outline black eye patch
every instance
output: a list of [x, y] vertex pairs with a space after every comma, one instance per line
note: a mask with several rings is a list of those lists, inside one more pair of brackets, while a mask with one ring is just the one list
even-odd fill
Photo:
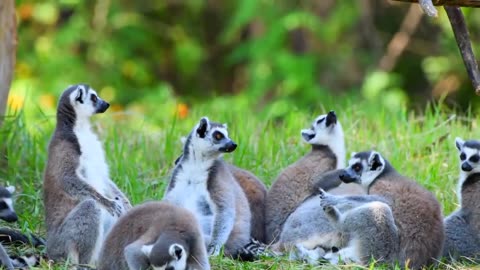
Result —
[[225, 137], [221, 132], [217, 131], [216, 130], [213, 134], [213, 136], [216, 140], [220, 140], [224, 138]]
[[0, 210], [3, 210], [8, 208], [8, 206], [6, 202], [2, 201], [0, 203]]
[[360, 172], [362, 170], [363, 166], [359, 163], [355, 163], [352, 167], [352, 169], [356, 172]]
[[475, 163], [479, 161], [480, 160], [480, 156], [477, 154], [473, 155], [469, 158], [469, 161]]
[[460, 158], [463, 162], [466, 158], [466, 154], [462, 152], [460, 155]]
[[97, 101], [97, 96], [93, 94], [91, 94], [91, 101], [94, 103], [98, 102]]
[[317, 121], [316, 123], [317, 125], [321, 123], [325, 120], [325, 117], [322, 118], [318, 120]]

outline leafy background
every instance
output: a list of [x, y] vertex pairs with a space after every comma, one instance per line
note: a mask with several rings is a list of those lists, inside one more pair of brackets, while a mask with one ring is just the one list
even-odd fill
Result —
[[[53, 0], [45, 1], [17, 0], [17, 11], [19, 26], [18, 60], [10, 100], [10, 105], [16, 108], [23, 106], [25, 97], [31, 98], [44, 109], [54, 108], [57, 96], [65, 86], [75, 82], [89, 82], [104, 97], [114, 103], [117, 110], [127, 109], [140, 111], [166, 103], [172, 103], [170, 110], [184, 110], [198, 102], [220, 95], [243, 95], [256, 111], [263, 112], [272, 108], [280, 116], [292, 107], [315, 108], [324, 96], [341, 94], [378, 101], [379, 105], [395, 108], [405, 104], [413, 108], [424, 108], [425, 102], [445, 97], [448, 104], [466, 111], [474, 94], [457, 47], [445, 12], [439, 8], [439, 18], [422, 17], [419, 6], [384, 0], [337, 1], [297, 1], [249, 0], [238, 1], [202, 0], [169, 1]], [[412, 35], [403, 53], [386, 66], [380, 61], [389, 53], [390, 41], [400, 29], [409, 11], [421, 21], [409, 31]], [[476, 54], [480, 55], [480, 10], [463, 8]]]

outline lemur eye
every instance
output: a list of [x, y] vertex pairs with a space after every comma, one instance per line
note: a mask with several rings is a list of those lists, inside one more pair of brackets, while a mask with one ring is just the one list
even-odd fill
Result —
[[475, 163], [479, 161], [480, 160], [480, 156], [477, 154], [474, 155], [469, 158], [469, 161]]
[[224, 138], [224, 135], [220, 132], [216, 131], [215, 133], [214, 131], [214, 135], [213, 133], [215, 139], [218, 140], [220, 140]]
[[362, 165], [361, 165], [357, 163], [352, 166], [354, 167], [352, 167], [355, 172], [358, 172], [362, 170]]
[[460, 155], [460, 158], [463, 162], [466, 158], [466, 154], [462, 152]]
[[94, 103], [98, 102], [97, 101], [97, 96], [93, 94], [91, 96], [91, 101]]
[[316, 123], [317, 125], [321, 123], [325, 120], [325, 117], [322, 118], [318, 120], [317, 121]]

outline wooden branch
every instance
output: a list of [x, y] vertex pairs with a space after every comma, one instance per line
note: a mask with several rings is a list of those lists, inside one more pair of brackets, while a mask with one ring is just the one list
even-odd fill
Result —
[[[480, 7], [480, 0], [432, 0], [433, 5], [438, 6], [454, 6], [473, 7]], [[420, 1], [418, 0], [393, 0], [391, 1], [408, 2], [413, 3], [417, 3]]]
[[471, 81], [477, 95], [480, 95], [480, 74], [476, 60], [471, 46], [469, 34], [464, 18], [463, 14], [459, 7], [455, 7], [445, 6], [445, 9], [451, 24], [454, 34], [457, 43], [461, 54], [469, 77]]

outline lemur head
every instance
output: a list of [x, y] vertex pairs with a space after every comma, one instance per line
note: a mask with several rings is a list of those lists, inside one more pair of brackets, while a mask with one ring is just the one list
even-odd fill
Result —
[[188, 153], [188, 147], [193, 146], [195, 152], [199, 153], [203, 156], [214, 156], [219, 155], [223, 153], [235, 151], [237, 145], [234, 141], [229, 138], [226, 124], [221, 124], [209, 121], [208, 117], [202, 117], [199, 122], [195, 127], [190, 135], [187, 139], [185, 143], [185, 147], [184, 156]]
[[163, 239], [161, 240], [159, 239], [155, 244], [151, 245], [144, 245], [141, 250], [149, 259], [151, 265], [153, 269], [162, 270], [187, 270], [187, 260], [189, 251], [186, 244], [182, 241], [182, 243], [178, 243]]
[[458, 137], [455, 140], [455, 144], [460, 154], [459, 159], [460, 157], [460, 168], [462, 173], [469, 175], [475, 173], [480, 173], [480, 142], [475, 140], [469, 140], [465, 141]]
[[2, 219], [7, 222], [16, 222], [18, 219], [17, 215], [14, 210], [13, 207], [12, 193], [15, 191], [15, 187], [11, 186], [7, 186], [9, 187], [0, 187], [0, 219]]
[[93, 115], [98, 113], [102, 113], [106, 111], [110, 104], [100, 98], [94, 89], [90, 88], [90, 86], [85, 84], [76, 84], [68, 87], [63, 93], [60, 99], [58, 107], [58, 112], [70, 117], [83, 118], [88, 118]]
[[375, 151], [364, 151], [366, 152], [353, 153], [351, 158], [348, 163], [348, 167], [344, 169], [344, 173], [339, 176], [341, 180], [345, 183], [357, 183], [363, 186], [367, 190], [373, 183], [384, 171], [388, 164], [386, 160], [381, 156], [381, 154]]
[[313, 122], [310, 128], [301, 130], [301, 134], [304, 141], [312, 145], [324, 145], [329, 147], [333, 151], [336, 156], [338, 160], [337, 169], [343, 168], [345, 165], [345, 143], [343, 131], [342, 127], [334, 111], [330, 111], [329, 113], [322, 115], [318, 116]]

